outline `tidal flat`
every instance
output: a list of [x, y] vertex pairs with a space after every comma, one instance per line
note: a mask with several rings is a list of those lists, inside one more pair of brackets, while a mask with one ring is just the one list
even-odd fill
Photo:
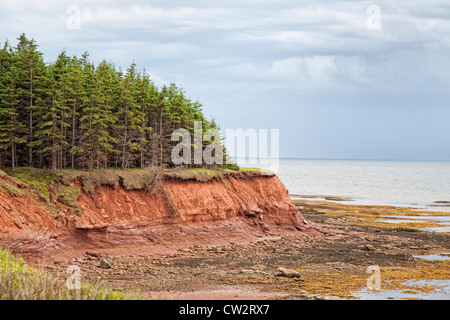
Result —
[[[441, 226], [436, 219], [421, 220], [404, 218], [422, 214], [413, 209], [385, 206], [362, 206], [315, 200], [293, 200], [310, 225], [321, 232], [320, 236], [293, 232], [283, 234], [261, 233], [256, 235], [256, 240], [221, 239], [219, 235], [207, 243], [186, 244], [181, 241], [170, 243], [152, 243], [154, 250], [129, 248], [135, 254], [126, 254], [127, 250], [100, 249], [75, 259], [70, 264], [79, 264], [83, 278], [90, 283], [104, 286], [145, 299], [256, 299], [260, 300], [269, 299], [305, 300], [330, 299], [450, 299], [450, 260], [446, 258], [450, 249], [450, 234], [446, 232], [423, 231], [428, 228]], [[45, 269], [65, 278], [68, 264], [61, 263]], [[99, 258], [107, 259], [111, 266], [108, 270], [99, 267]], [[427, 216], [448, 216], [448, 213], [426, 211]], [[388, 218], [399, 221], [395, 223], [383, 221]], [[432, 259], [437, 256], [441, 259]]]

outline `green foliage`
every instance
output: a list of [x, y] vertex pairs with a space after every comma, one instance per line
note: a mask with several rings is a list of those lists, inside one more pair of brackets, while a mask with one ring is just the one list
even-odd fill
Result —
[[58, 190], [60, 192], [57, 196], [57, 201], [58, 201], [66, 205], [74, 208], [78, 208], [78, 205], [76, 201], [77, 201], [80, 195], [80, 193], [79, 189], [75, 187], [59, 186]]
[[237, 178], [245, 178], [263, 175], [267, 175], [270, 176], [275, 174], [267, 170], [263, 170], [258, 168], [240, 168], [239, 170], [221, 169], [215, 169], [215, 170], [200, 168], [191, 168], [189, 169], [180, 169], [169, 171], [164, 172], [164, 179], [193, 180], [203, 182], [214, 180], [218, 180], [223, 182], [225, 177], [231, 176]]
[[11, 195], [15, 197], [17, 197], [23, 195], [22, 193], [17, 187], [10, 183], [5, 181], [4, 180], [1, 184], [1, 187], [5, 190]]
[[28, 266], [23, 259], [12, 254], [10, 251], [0, 248], [0, 300], [124, 300], [129, 298], [122, 294], [103, 287], [96, 287], [86, 283], [81, 283], [81, 289], [68, 289], [65, 282], [49, 274], [39, 270], [36, 270]]
[[34, 272], [34, 269], [33, 269], [27, 265], [23, 259], [12, 254], [9, 250], [5, 250], [0, 248], [0, 274], [4, 274], [7, 272], [19, 273], [29, 274]]
[[[63, 50], [54, 62], [45, 64], [36, 42], [22, 34], [18, 39], [18, 45], [12, 48], [7, 42], [0, 51], [0, 168], [9, 167], [13, 170], [23, 166], [54, 169], [84, 169], [170, 167], [176, 166], [171, 160], [171, 151], [176, 142], [170, 140], [172, 132], [182, 127], [194, 135], [194, 121], [202, 121], [202, 133], [211, 128], [218, 128], [214, 120], [208, 121], [202, 113], [202, 103], [188, 99], [185, 92], [173, 83], [157, 88], [145, 70], [138, 70], [134, 62], [124, 72], [104, 60], [96, 66], [90, 62], [88, 52], [80, 57], [70, 57]], [[203, 141], [200, 145], [192, 145], [194, 149], [205, 148], [208, 143]], [[216, 142], [223, 145], [223, 138]]]

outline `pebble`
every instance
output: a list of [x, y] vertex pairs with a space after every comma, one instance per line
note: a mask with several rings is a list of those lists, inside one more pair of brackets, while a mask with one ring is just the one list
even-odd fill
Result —
[[356, 248], [362, 249], [360, 250], [370, 251], [374, 251], [377, 249], [372, 245], [368, 244], [366, 245], [360, 245]]
[[278, 270], [277, 276], [281, 276], [291, 278], [297, 278], [301, 277], [301, 274], [298, 272], [294, 270], [289, 269], [282, 267], [280, 267], [276, 270]]
[[111, 264], [104, 258], [102, 258], [100, 262], [100, 267], [105, 269], [109, 269], [111, 268]]

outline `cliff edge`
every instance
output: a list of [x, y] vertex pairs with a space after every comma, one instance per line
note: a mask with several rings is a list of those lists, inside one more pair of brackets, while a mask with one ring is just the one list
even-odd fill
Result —
[[294, 232], [318, 233], [305, 220], [288, 195], [288, 191], [276, 175], [247, 175], [232, 174], [222, 175], [218, 178], [202, 179], [196, 174], [181, 179], [180, 175], [164, 174], [155, 188], [155, 183], [149, 183], [150, 188], [144, 188], [142, 183], [134, 187], [129, 185], [141, 179], [145, 182], [156, 180], [155, 175], [143, 176], [142, 172], [125, 176], [118, 174], [115, 180], [110, 178], [108, 183], [98, 183], [92, 187], [92, 179], [78, 173], [68, 179], [66, 175], [59, 175], [66, 180], [57, 189], [54, 182], [49, 184], [53, 189], [44, 187], [42, 183], [29, 182], [25, 179], [17, 179], [0, 171], [0, 245], [25, 254], [35, 255], [64, 253], [68, 255], [71, 250], [85, 250], [93, 247], [103, 248], [121, 245], [146, 244], [164, 241], [199, 242], [217, 237], [235, 239]]

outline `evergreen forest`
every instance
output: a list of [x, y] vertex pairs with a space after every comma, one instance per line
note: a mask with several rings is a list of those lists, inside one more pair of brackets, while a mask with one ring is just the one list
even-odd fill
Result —
[[[35, 167], [55, 170], [66, 169], [84, 169], [170, 167], [176, 166], [171, 160], [171, 152], [177, 142], [171, 141], [172, 132], [181, 127], [193, 134], [195, 121], [201, 121], [203, 133], [209, 129], [218, 129], [214, 119], [206, 120], [200, 102], [190, 100], [182, 89], [173, 84], [156, 87], [146, 70], [138, 70], [134, 62], [124, 71], [105, 59], [95, 66], [90, 60], [87, 52], [80, 57], [70, 56], [63, 50], [54, 62], [45, 62], [36, 42], [22, 34], [18, 39], [17, 45], [13, 47], [7, 41], [0, 46], [0, 168]], [[203, 142], [201, 146], [192, 145], [192, 148], [205, 148], [207, 143]], [[203, 167], [204, 163], [189, 166]]]

